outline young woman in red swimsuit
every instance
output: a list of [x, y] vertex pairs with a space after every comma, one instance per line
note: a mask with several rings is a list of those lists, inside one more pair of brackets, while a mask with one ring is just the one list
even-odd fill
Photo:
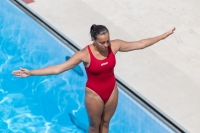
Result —
[[127, 42], [119, 39], [115, 40], [110, 40], [109, 31], [105, 26], [101, 25], [92, 25], [90, 32], [93, 43], [87, 46], [81, 50], [77, 52], [67, 61], [61, 64], [40, 69], [36, 70], [32, 70], [22, 69], [14, 71], [13, 72], [14, 75], [20, 77], [24, 77], [36, 75], [45, 75], [58, 74], [68, 70], [74, 67], [81, 62], [83, 62], [85, 66], [86, 71], [88, 78], [86, 85], [85, 104], [87, 111], [89, 119], [89, 126], [88, 131], [91, 133], [108, 133], [109, 127], [109, 123], [114, 113], [117, 106], [118, 100], [118, 90], [116, 84], [114, 73], [114, 67], [116, 62], [115, 58], [115, 54], [119, 51], [124, 52], [141, 49], [145, 48], [154, 44], [161, 40], [163, 40], [174, 32], [175, 28], [168, 31], [161, 35], [155, 37], [132, 42]]

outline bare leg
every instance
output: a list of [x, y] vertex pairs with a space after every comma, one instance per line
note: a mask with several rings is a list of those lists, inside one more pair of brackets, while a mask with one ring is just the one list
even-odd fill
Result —
[[110, 97], [106, 102], [104, 106], [104, 109], [102, 115], [100, 129], [100, 133], [108, 133], [109, 127], [109, 123], [116, 109], [118, 101], [118, 89], [116, 86], [112, 93]]
[[99, 133], [99, 129], [101, 121], [101, 117], [104, 109], [104, 103], [102, 99], [101, 100], [100, 96], [90, 89], [88, 88], [86, 88], [85, 103], [86, 109], [88, 114], [89, 120], [89, 133]]

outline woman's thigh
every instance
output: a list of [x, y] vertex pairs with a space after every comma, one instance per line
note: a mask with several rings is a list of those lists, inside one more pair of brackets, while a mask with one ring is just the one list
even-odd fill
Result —
[[90, 123], [90, 125], [96, 125], [100, 124], [101, 120], [101, 116], [103, 112], [104, 108], [104, 103], [102, 99], [101, 100], [100, 96], [93, 91], [88, 88], [86, 88], [85, 101], [85, 105], [89, 119]]
[[107, 100], [104, 106], [103, 114], [102, 118], [103, 116], [102, 120], [105, 122], [109, 122], [113, 115], [116, 109], [118, 102], [118, 90], [117, 86], [116, 86], [108, 100], [108, 102]]

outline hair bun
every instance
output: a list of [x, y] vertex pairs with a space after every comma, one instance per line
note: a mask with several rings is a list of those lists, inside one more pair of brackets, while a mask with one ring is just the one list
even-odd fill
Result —
[[96, 23], [95, 25], [94, 23], [91, 27], [90, 32], [92, 32], [93, 31], [95, 27], [97, 27]]

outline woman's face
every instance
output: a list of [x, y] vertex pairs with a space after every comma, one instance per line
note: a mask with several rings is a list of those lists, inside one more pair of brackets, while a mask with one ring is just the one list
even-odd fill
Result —
[[102, 35], [97, 35], [97, 36], [96, 40], [92, 39], [93, 41], [93, 42], [98, 49], [98, 50], [102, 51], [106, 51], [108, 46], [110, 46], [110, 39], [108, 31], [107, 33], [106, 33]]

